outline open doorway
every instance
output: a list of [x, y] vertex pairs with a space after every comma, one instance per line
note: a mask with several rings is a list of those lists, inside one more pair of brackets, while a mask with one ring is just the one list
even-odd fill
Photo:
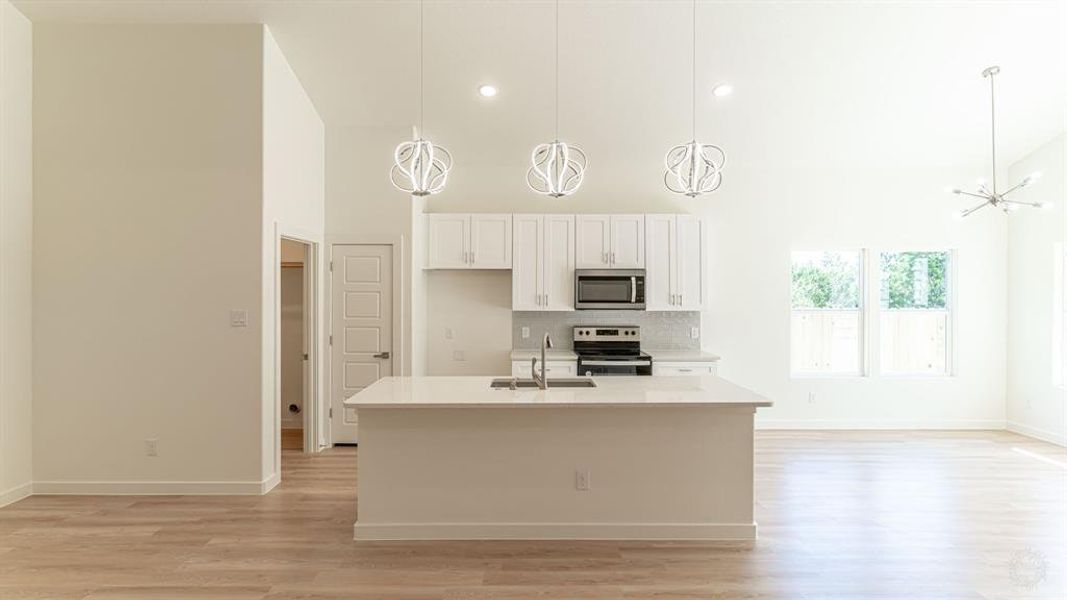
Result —
[[309, 352], [312, 341], [313, 314], [310, 265], [311, 249], [310, 244], [282, 237], [281, 242], [279, 284], [279, 386], [280, 441], [282, 450], [308, 451], [306, 430], [310, 425], [308, 418], [311, 395], [309, 391], [312, 375], [310, 371]]

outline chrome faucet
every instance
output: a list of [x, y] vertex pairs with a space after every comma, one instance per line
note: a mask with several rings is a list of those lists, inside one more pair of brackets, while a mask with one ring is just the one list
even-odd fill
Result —
[[552, 341], [548, 332], [545, 333], [542, 339], [540, 362], [541, 360], [541, 370], [539, 376], [537, 370], [537, 357], [531, 358], [531, 374], [532, 378], [537, 384], [539, 388], [543, 390], [547, 389], [546, 366], [546, 350], [553, 347]]

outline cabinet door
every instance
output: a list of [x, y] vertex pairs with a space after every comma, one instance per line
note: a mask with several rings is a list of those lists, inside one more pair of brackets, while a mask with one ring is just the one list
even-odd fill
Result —
[[705, 225], [699, 218], [689, 215], [678, 215], [676, 228], [677, 238], [675, 257], [677, 280], [674, 291], [678, 296], [678, 303], [681, 310], [692, 311], [701, 310], [705, 303], [706, 289], [705, 285], [706, 278], [704, 273], [707, 263], [705, 254], [707, 250]]
[[574, 311], [575, 232], [575, 219], [573, 215], [545, 215], [544, 220], [543, 288], [544, 299], [541, 310], [564, 311]]
[[543, 249], [542, 245], [544, 216], [536, 215], [514, 215], [513, 220], [512, 287], [512, 298], [513, 310], [523, 310], [530, 311], [543, 310]]
[[645, 268], [644, 244], [645, 222], [644, 215], [612, 215], [611, 220], [611, 238], [610, 255], [612, 268]]
[[471, 233], [470, 252], [470, 264], [473, 268], [486, 269], [512, 269], [512, 216], [508, 214], [475, 214], [470, 216], [470, 229]]
[[576, 220], [576, 268], [584, 269], [610, 268], [610, 251], [611, 219], [609, 215], [577, 215]]
[[674, 258], [675, 254], [676, 224], [674, 215], [646, 215], [646, 279], [645, 296], [647, 310], [661, 311], [678, 310], [676, 303]]
[[459, 214], [432, 213], [427, 215], [428, 229], [428, 245], [427, 268], [435, 269], [460, 268], [468, 268], [469, 248], [468, 244], [469, 234], [469, 215]]

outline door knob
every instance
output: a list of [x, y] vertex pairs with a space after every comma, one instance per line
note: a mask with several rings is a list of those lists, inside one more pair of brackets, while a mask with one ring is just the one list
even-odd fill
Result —
[[385, 359], [389, 359], [391, 355], [390, 356], [390, 352], [386, 351], [378, 354], [373, 355], [375, 359], [376, 358]]

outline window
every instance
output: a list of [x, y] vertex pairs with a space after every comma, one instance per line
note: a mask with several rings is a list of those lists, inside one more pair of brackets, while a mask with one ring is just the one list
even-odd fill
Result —
[[880, 254], [880, 359], [881, 373], [889, 375], [947, 375], [950, 371], [949, 350], [950, 320], [950, 251], [935, 252], [885, 252]]
[[850, 251], [800, 251], [792, 253], [791, 369], [794, 374], [863, 375], [863, 308], [862, 251]]

